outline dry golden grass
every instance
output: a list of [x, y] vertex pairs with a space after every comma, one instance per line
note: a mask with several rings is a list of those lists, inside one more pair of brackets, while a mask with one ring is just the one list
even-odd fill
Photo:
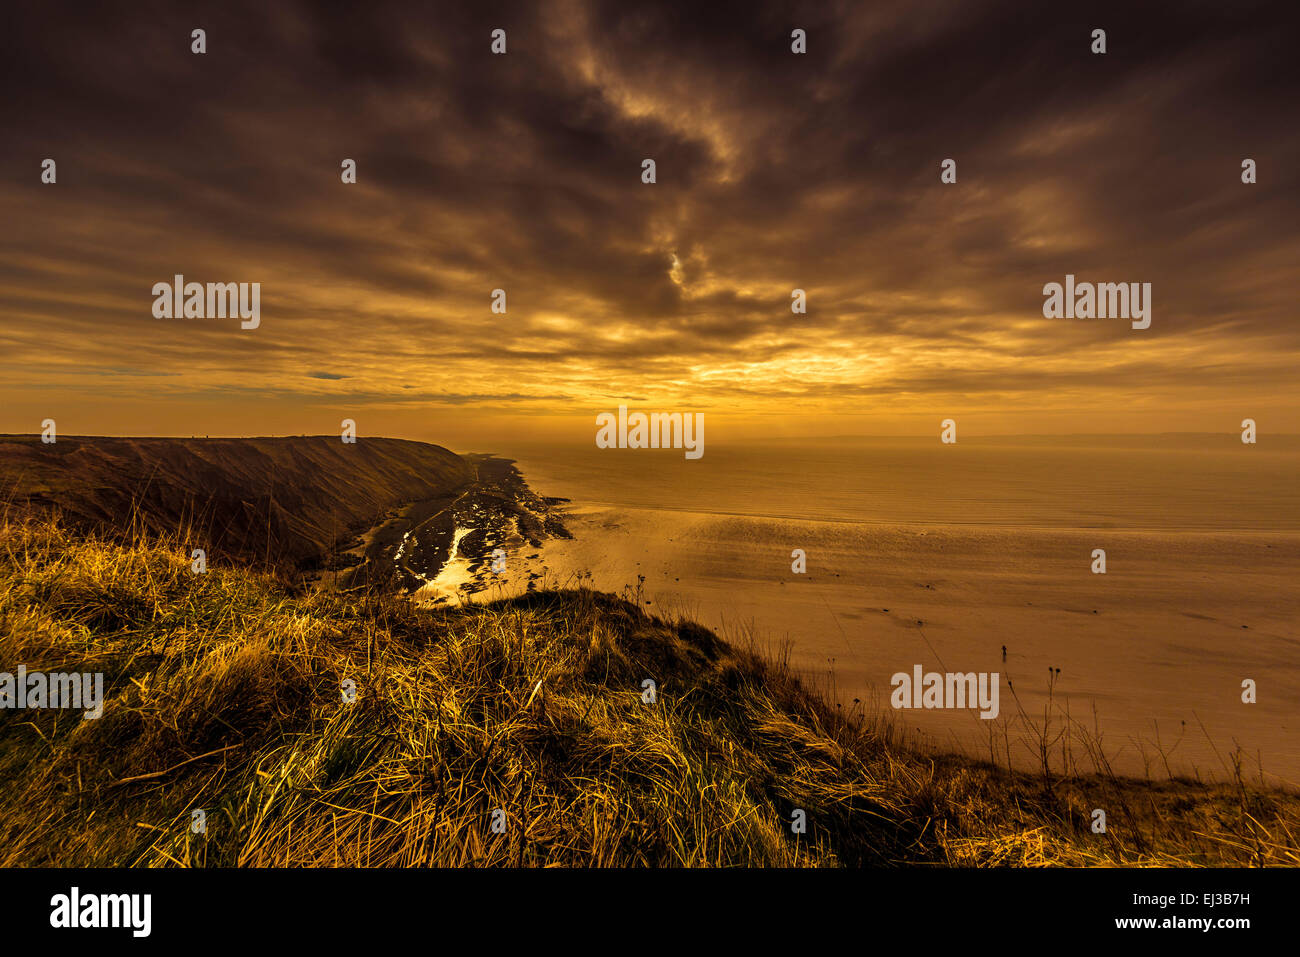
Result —
[[[52, 710], [0, 712], [0, 866], [692, 866], [1296, 864], [1300, 802], [1292, 795], [1235, 784], [1148, 783], [1100, 775], [1064, 779], [1015, 774], [960, 756], [925, 756], [902, 747], [889, 724], [850, 720], [799, 684], [785, 664], [730, 645], [692, 623], [660, 621], [620, 599], [579, 588], [444, 612], [415, 611], [396, 597], [304, 590], [264, 573], [226, 566], [191, 575], [186, 550], [176, 541], [116, 542], [73, 535], [51, 521], [0, 524], [0, 670], [103, 671], [107, 701], [100, 720]], [[1089, 812], [1108, 808], [1107, 834], [1090, 833]], [[191, 834], [191, 812], [206, 812], [207, 834]], [[795, 808], [807, 812], [807, 834], [790, 832]], [[641, 701], [646, 677], [658, 683], [656, 704]], [[493, 809], [506, 812], [505, 833], [490, 829]], [[343, 701], [343, 680], [356, 683], [356, 702]]]

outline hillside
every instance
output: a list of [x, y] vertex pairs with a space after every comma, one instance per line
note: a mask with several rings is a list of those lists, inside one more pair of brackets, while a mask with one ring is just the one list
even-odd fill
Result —
[[[888, 724], [850, 718], [801, 686], [784, 664], [732, 645], [689, 621], [656, 619], [627, 601], [585, 590], [540, 593], [488, 605], [424, 611], [382, 593], [289, 590], [277, 577], [232, 565], [193, 575], [182, 543], [172, 540], [105, 541], [42, 522], [0, 523], [0, 669], [102, 671], [107, 695], [102, 718], [49, 710], [0, 715], [0, 866], [432, 865], [755, 866], [910, 865], [1299, 864], [1300, 798], [1238, 782], [1223, 785], [1125, 780], [1107, 774], [1064, 780], [1008, 772], [968, 758], [915, 753], [901, 745]], [[1093, 807], [1108, 809], [1107, 833], [1092, 834], [1087, 822]], [[791, 832], [794, 811], [806, 812], [807, 833]], [[653, 704], [641, 698], [646, 678], [658, 685]], [[505, 813], [503, 833], [490, 829], [497, 808]], [[194, 833], [195, 811], [203, 811], [206, 831]], [[346, 681], [355, 682], [355, 701], [343, 700]]]
[[126, 530], [134, 523], [147, 532], [166, 533], [188, 528], [187, 545], [205, 548], [211, 561], [240, 560], [318, 568], [326, 555], [378, 522], [392, 509], [409, 502], [447, 498], [474, 478], [474, 467], [446, 449], [425, 443], [383, 438], [362, 438], [352, 445], [330, 436], [228, 439], [62, 437], [48, 446], [35, 436], [0, 436], [0, 500], [42, 511], [58, 511], [70, 526], [86, 530]]

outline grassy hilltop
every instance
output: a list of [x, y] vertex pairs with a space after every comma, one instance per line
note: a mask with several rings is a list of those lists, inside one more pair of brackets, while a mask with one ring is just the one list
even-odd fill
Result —
[[[145, 536], [100, 538], [45, 520], [10, 520], [0, 528], [0, 669], [103, 671], [108, 699], [100, 720], [51, 710], [0, 713], [0, 865], [521, 865], [525, 866], [1299, 864], [1300, 800], [1246, 784], [1149, 783], [1104, 776], [1066, 780], [1008, 773], [968, 758], [911, 753], [882, 725], [852, 721], [799, 685], [784, 664], [727, 644], [696, 624], [652, 618], [633, 604], [582, 589], [458, 609], [418, 612], [394, 596], [302, 589], [275, 575], [232, 563], [193, 576], [184, 543]], [[1108, 832], [1093, 835], [1087, 824], [1092, 807], [1107, 808]], [[642, 703], [641, 682], [650, 677], [659, 686], [656, 704]], [[807, 813], [807, 834], [790, 833], [795, 808]], [[195, 809], [206, 812], [207, 835], [190, 833]], [[506, 811], [505, 833], [491, 832], [491, 813]], [[343, 679], [356, 682], [356, 702], [343, 702]]]

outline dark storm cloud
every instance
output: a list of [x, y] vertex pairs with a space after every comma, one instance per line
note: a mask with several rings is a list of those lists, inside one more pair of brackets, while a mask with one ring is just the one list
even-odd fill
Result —
[[[234, 386], [316, 396], [344, 374], [368, 383], [352, 397], [449, 395], [565, 403], [610, 389], [653, 392], [664, 381], [715, 400], [1007, 391], [1092, 386], [1124, 393], [1136, 381], [1175, 392], [1191, 368], [1212, 384], [1281, 382], [1298, 337], [1293, 311], [1300, 215], [1293, 8], [1284, 5], [967, 3], [641, 4], [572, 1], [549, 4], [223, 4], [23, 5], [5, 13], [1, 300], [7, 371], [30, 386], [45, 367], [181, 370], [207, 390]], [[1156, 317], [1143, 340], [1118, 323], [1052, 323], [1041, 319], [1042, 285], [1071, 272], [1086, 280], [1152, 282]], [[178, 272], [195, 281], [262, 281], [264, 326], [247, 335], [235, 326], [153, 320], [148, 289]], [[58, 160], [58, 186], [38, 185], [39, 161]], [[790, 315], [792, 288], [809, 291], [809, 315]], [[489, 33], [508, 30], [509, 54], [490, 56]], [[939, 162], [957, 159], [958, 185], [939, 184]], [[508, 317], [489, 314], [489, 294], [507, 289]], [[1259, 162], [1260, 184], [1241, 185], [1240, 161]], [[808, 55], [790, 54], [792, 28], [808, 30]], [[358, 185], [339, 183], [342, 158], [358, 161]], [[1092, 28], [1107, 29], [1109, 53], [1089, 53]], [[657, 160], [658, 184], [640, 184], [642, 158]], [[192, 28], [207, 30], [208, 54], [189, 52]], [[1038, 365], [1009, 382], [1017, 363]]]

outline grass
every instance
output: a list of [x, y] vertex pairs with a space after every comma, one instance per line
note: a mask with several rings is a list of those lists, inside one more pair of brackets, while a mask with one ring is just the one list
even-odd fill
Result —
[[[1300, 798], [1237, 781], [1221, 784], [1123, 779], [1107, 773], [1066, 777], [1017, 773], [962, 756], [910, 751], [889, 721], [845, 715], [799, 682], [785, 661], [733, 646], [691, 622], [654, 618], [629, 601], [580, 588], [437, 612], [416, 610], [394, 596], [305, 589], [270, 572], [219, 564], [196, 576], [179, 540], [91, 538], [46, 519], [0, 522], [0, 670], [103, 671], [107, 701], [98, 721], [57, 710], [0, 712], [0, 866], [889, 866], [1296, 865]], [[1092, 807], [1107, 809], [1107, 831], [1094, 835], [1089, 825]], [[791, 832], [794, 811], [806, 812], [806, 833]], [[642, 700], [645, 679], [656, 682], [656, 702]], [[191, 828], [196, 809], [205, 812], [206, 833]], [[492, 831], [494, 809], [504, 812], [504, 832]], [[355, 702], [344, 701], [344, 681], [355, 682]]]

